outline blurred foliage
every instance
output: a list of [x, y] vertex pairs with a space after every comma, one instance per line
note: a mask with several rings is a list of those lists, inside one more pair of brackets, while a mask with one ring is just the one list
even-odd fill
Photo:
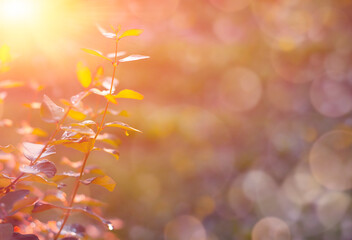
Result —
[[[96, 37], [95, 22], [106, 28], [113, 22], [131, 28], [145, 29], [139, 40], [124, 41], [120, 46], [130, 54], [137, 52], [152, 57], [146, 62], [129, 64], [118, 70], [119, 87], [134, 89], [146, 96], [143, 104], [120, 100], [118, 109], [129, 109], [129, 123], [144, 131], [142, 135], [122, 136], [119, 161], [108, 155], [103, 159], [93, 153], [91, 163], [98, 163], [118, 183], [112, 195], [91, 185], [86, 193], [108, 201], [105, 216], [122, 218], [124, 227], [112, 233], [122, 239], [190, 239], [193, 233], [196, 240], [249, 239], [260, 240], [266, 229], [272, 229], [273, 225], [286, 234], [288, 229], [293, 239], [350, 239], [352, 229], [350, 184], [352, 180], [351, 147], [352, 73], [350, 69], [352, 32], [351, 25], [352, 1], [315, 0], [311, 1], [295, 0], [227, 0], [187, 0], [143, 1], [129, 0], [75, 1], [62, 22], [57, 22], [58, 31], [48, 37], [50, 41], [41, 46], [34, 37], [28, 39], [31, 49], [10, 40], [17, 34], [6, 34], [2, 40], [20, 55], [8, 72], [1, 74], [1, 78], [33, 83], [33, 88], [25, 87], [8, 91], [3, 116], [7, 119], [27, 119], [33, 127], [48, 129], [38, 118], [37, 114], [20, 107], [22, 102], [40, 101], [42, 95], [33, 90], [35, 83], [46, 86], [43, 91], [58, 98], [64, 98], [74, 94], [80, 88], [74, 68], [84, 56], [78, 50], [83, 47], [100, 49], [107, 54], [112, 47], [104, 39]], [[15, 144], [21, 136], [12, 134], [12, 130], [2, 126], [0, 144]], [[85, 57], [84, 64], [94, 70], [99, 60]]]

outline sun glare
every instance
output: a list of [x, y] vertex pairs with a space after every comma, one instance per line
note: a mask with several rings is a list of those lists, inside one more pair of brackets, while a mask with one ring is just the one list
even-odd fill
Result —
[[39, 13], [38, 12], [38, 7], [39, 7], [36, 1], [32, 0], [2, 0], [0, 1], [1, 11], [1, 19], [2, 17], [4, 22], [5, 21], [9, 23], [14, 22], [23, 22], [30, 23], [36, 19], [36, 17]]

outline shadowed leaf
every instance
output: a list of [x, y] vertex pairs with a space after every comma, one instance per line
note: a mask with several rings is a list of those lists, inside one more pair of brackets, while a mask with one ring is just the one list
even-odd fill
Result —
[[53, 146], [48, 147], [44, 150], [45, 145], [41, 144], [37, 144], [26, 142], [24, 142], [23, 145], [23, 152], [24, 156], [32, 162], [36, 160], [39, 156], [39, 158], [43, 158], [56, 153], [55, 151], [55, 147]]
[[37, 202], [34, 207], [33, 212], [34, 213], [36, 213], [46, 211], [52, 209], [58, 209], [66, 211], [67, 210], [71, 209], [71, 210], [76, 212], [80, 212], [84, 213], [93, 218], [100, 221], [102, 223], [107, 227], [111, 226], [111, 222], [101, 217], [95, 213], [90, 209], [87, 207], [81, 208], [83, 207], [76, 207], [70, 208], [66, 207], [58, 206], [52, 204], [41, 202]]
[[0, 240], [11, 240], [11, 238], [13, 234], [13, 225], [9, 223], [2, 223], [4, 224], [0, 224]]
[[17, 190], [19, 191], [10, 192], [8, 193], [0, 199], [0, 205], [2, 209], [2, 211], [0, 211], [0, 218], [2, 218], [6, 217], [10, 213], [13, 208], [14, 204], [18, 201], [22, 199], [27, 195], [29, 194], [29, 190]]
[[117, 94], [113, 96], [116, 98], [125, 98], [132, 99], [141, 100], [145, 97], [143, 95], [135, 91], [129, 89], [125, 89], [121, 91]]
[[61, 119], [64, 115], [64, 109], [55, 104], [48, 96], [44, 95], [43, 97], [43, 101], [41, 107], [41, 115], [43, 120], [47, 122], [57, 122], [61, 120]]
[[16, 232], [15, 234], [14, 232], [11, 240], [39, 240], [39, 239], [36, 235], [32, 234], [21, 234]]
[[51, 178], [55, 176], [57, 170], [55, 165], [53, 162], [46, 160], [42, 160], [37, 162], [32, 166], [22, 166], [20, 167], [20, 171], [25, 173], [34, 174], [42, 173], [46, 175], [49, 178]]
[[131, 55], [129, 56], [128, 56], [119, 60], [119, 62], [126, 62], [135, 61], [145, 59], [151, 58], [149, 56], [139, 55]]

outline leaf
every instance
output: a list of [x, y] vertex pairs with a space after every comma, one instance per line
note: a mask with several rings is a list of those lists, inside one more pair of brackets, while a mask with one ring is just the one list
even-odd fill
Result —
[[131, 29], [129, 30], [128, 30], [122, 33], [123, 34], [119, 36], [118, 39], [120, 39], [124, 37], [131, 36], [139, 36], [143, 31], [144, 30], [136, 29]]
[[71, 109], [68, 115], [71, 118], [78, 121], [83, 121], [86, 117], [87, 116], [83, 113], [79, 111], [72, 109]]
[[5, 44], [0, 47], [0, 63], [5, 63], [11, 61], [10, 48], [8, 45]]
[[57, 182], [67, 178], [68, 177], [72, 177], [76, 178], [80, 176], [80, 174], [72, 171], [66, 171], [68, 172], [64, 172], [61, 174], [57, 174], [51, 179], [53, 182]]
[[114, 58], [116, 57], [114, 56], [119, 57], [120, 57], [126, 54], [126, 52], [124, 51], [119, 51], [121, 52], [117, 52], [115, 55], [115, 53], [111, 53], [107, 54], [107, 57], [115, 59]]
[[[85, 226], [84, 228], [81, 224], [73, 223], [75, 224], [65, 225], [62, 231], [62, 234], [65, 235], [67, 234], [76, 236], [83, 237], [85, 233]], [[77, 238], [67, 237], [65, 238], [68, 239], [75, 239]]]
[[91, 74], [90, 69], [81, 62], [78, 62], [76, 69], [78, 79], [82, 86], [85, 88], [89, 87], [92, 81], [92, 77]]
[[109, 94], [108, 94], [104, 96], [108, 101], [114, 104], [117, 104], [117, 102], [113, 95]]
[[57, 122], [61, 120], [64, 115], [64, 109], [55, 104], [48, 96], [44, 95], [43, 97], [43, 101], [41, 107], [41, 115], [44, 121], [49, 122]]
[[101, 54], [103, 53], [100, 52], [95, 50], [84, 48], [82, 48], [82, 50], [90, 54], [100, 57], [109, 61], [112, 62], [112, 60], [108, 58]]
[[27, 196], [27, 197], [16, 202], [13, 207], [13, 211], [12, 212], [14, 213], [20, 211], [20, 210], [28, 207], [29, 206], [34, 204], [38, 199], [38, 197], [34, 196]]
[[29, 194], [29, 190], [18, 190], [16, 191], [7, 193], [7, 194], [0, 199], [0, 205], [2, 209], [2, 211], [0, 211], [0, 218], [3, 218], [8, 216], [10, 215], [8, 215], [13, 208], [14, 204], [18, 201], [22, 199]]
[[91, 136], [95, 136], [95, 132], [90, 128], [84, 125], [71, 124], [73, 125], [69, 126], [61, 126], [61, 129], [72, 132], [77, 133], [83, 135]]
[[11, 80], [2, 80], [4, 81], [0, 81], [0, 88], [8, 89], [9, 88], [14, 88], [23, 86], [24, 84], [25, 83]]
[[116, 38], [116, 34], [114, 33], [107, 32], [106, 30], [99, 25], [97, 23], [97, 27], [100, 32], [104, 37], [109, 38]]
[[103, 204], [104, 203], [100, 201], [89, 197], [83, 194], [78, 194], [75, 196], [74, 203], [76, 203], [81, 204], [89, 206], [102, 206]]
[[131, 55], [129, 56], [128, 56], [119, 60], [119, 62], [126, 62], [135, 61], [145, 59], [151, 58], [149, 56], [139, 55]]
[[102, 151], [108, 153], [114, 157], [115, 157], [116, 160], [120, 159], [119, 158], [119, 153], [118, 151], [114, 149], [102, 148], [95, 148], [94, 150]]
[[58, 140], [51, 142], [54, 145], [59, 145], [59, 144], [75, 149], [84, 153], [91, 151], [94, 146], [94, 138], [90, 138], [86, 136], [84, 136], [78, 139], [72, 138], [74, 139], [64, 139]]
[[0, 174], [0, 188], [2, 187], [6, 187], [10, 185], [11, 183], [11, 178], [3, 174]]
[[52, 204], [41, 202], [37, 202], [34, 207], [33, 212], [34, 213], [36, 213], [49, 210], [52, 209], [58, 209], [66, 211], [69, 210], [77, 212], [81, 212], [86, 214], [95, 219], [98, 220], [105, 225], [105, 226], [110, 228], [111, 222], [101, 217], [88, 208], [86, 206], [85, 208], [79, 207], [75, 207], [71, 208], [58, 206]]
[[104, 134], [99, 134], [97, 138], [97, 140], [101, 141], [112, 146], [117, 147], [121, 144], [121, 140], [114, 135], [112, 134], [106, 133], [102, 133]]
[[49, 181], [41, 176], [39, 175], [29, 175], [22, 177], [18, 182], [28, 181], [31, 182], [35, 182], [51, 186], [55, 186], [56, 188], [57, 184], [55, 182]]
[[86, 97], [91, 93], [87, 91], [83, 91], [85, 92], [80, 92], [79, 94], [72, 96], [70, 100], [73, 105], [76, 106]]
[[16, 150], [16, 149], [13, 145], [9, 144], [11, 145], [4, 146], [0, 146], [0, 150], [6, 153], [10, 153]]
[[23, 152], [24, 156], [32, 162], [36, 160], [37, 159], [43, 158], [56, 153], [55, 151], [55, 147], [53, 146], [46, 147], [46, 148], [44, 151], [45, 145], [41, 144], [37, 144], [26, 142], [24, 142], [23, 145]]
[[20, 167], [20, 171], [24, 173], [35, 174], [41, 173], [45, 174], [48, 178], [51, 178], [55, 176], [57, 170], [55, 165], [53, 162], [46, 160], [42, 160], [37, 162], [32, 166], [22, 166]]
[[132, 99], [141, 100], [145, 97], [143, 95], [139, 93], [129, 89], [125, 89], [121, 91], [117, 94], [113, 96], [116, 98], [125, 98]]
[[115, 181], [111, 178], [108, 176], [104, 176], [100, 177], [94, 177], [84, 180], [81, 181], [81, 183], [86, 185], [93, 184], [99, 185], [105, 188], [109, 191], [112, 192], [114, 189], [116, 185]]
[[11, 240], [13, 233], [13, 225], [9, 223], [3, 223], [1, 224], [0, 225], [0, 240]]
[[122, 129], [127, 130], [138, 132], [142, 133], [141, 132], [141, 131], [132, 127], [131, 127], [127, 124], [121, 122], [115, 121], [114, 122], [110, 122], [105, 124], [104, 127], [117, 127]]
[[39, 240], [39, 239], [36, 235], [32, 234], [22, 234], [15, 232], [14, 234], [13, 232], [12, 239], [10, 240]]

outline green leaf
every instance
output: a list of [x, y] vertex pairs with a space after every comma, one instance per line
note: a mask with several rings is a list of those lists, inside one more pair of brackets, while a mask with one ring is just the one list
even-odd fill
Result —
[[115, 127], [120, 128], [126, 130], [134, 131], [136, 132], [140, 132], [141, 134], [141, 131], [130, 126], [128, 124], [116, 121], [112, 122], [110, 122], [105, 124], [104, 127]]
[[82, 50], [88, 53], [102, 58], [107, 60], [111, 62], [113, 62], [112, 60], [107, 57], [104, 56], [104, 54], [103, 56], [101, 52], [95, 50], [84, 48], [82, 48]]
[[81, 62], [78, 62], [76, 69], [78, 79], [81, 84], [84, 88], [88, 88], [90, 85], [92, 81], [92, 78], [90, 69]]
[[139, 36], [143, 31], [144, 30], [136, 29], [132, 29], [128, 30], [122, 33], [118, 38], [119, 39], [124, 38], [122, 37], [133, 36]]
[[117, 94], [113, 96], [116, 98], [125, 98], [132, 99], [141, 100], [145, 97], [143, 95], [135, 91], [129, 89], [125, 89], [121, 91]]

